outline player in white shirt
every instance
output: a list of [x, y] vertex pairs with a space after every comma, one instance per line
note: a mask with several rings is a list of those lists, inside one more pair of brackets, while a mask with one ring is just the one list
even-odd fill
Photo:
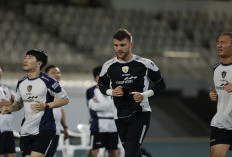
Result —
[[[96, 85], [86, 90], [88, 91], [86, 91], [87, 102], [91, 118], [90, 122], [91, 124], [90, 131], [91, 129], [91, 144], [90, 142], [91, 148], [88, 157], [97, 157], [97, 156], [99, 152], [99, 148], [107, 148], [109, 157], [117, 157], [118, 155], [117, 144], [118, 146], [118, 136], [116, 126], [114, 119], [113, 104], [113, 102], [110, 96], [104, 96], [100, 91], [97, 85]], [[96, 82], [98, 82], [99, 76], [102, 68], [101, 66], [99, 67], [95, 67], [93, 70], [93, 75]]]
[[[58, 146], [60, 134], [61, 134], [61, 130], [63, 129], [64, 137], [64, 139], [65, 141], [68, 137], [68, 128], [66, 123], [66, 119], [64, 110], [61, 106], [61, 108], [57, 108], [53, 109], [54, 119], [55, 117], [56, 129], [56, 135], [49, 149], [47, 155], [46, 153], [46, 157], [53, 157], [55, 154]], [[54, 78], [58, 81], [60, 81], [61, 73], [60, 74], [60, 69], [54, 65], [49, 65], [51, 66], [46, 67], [45, 72], [46, 73]]]
[[[34, 49], [27, 52], [23, 61], [23, 70], [27, 72], [27, 76], [19, 80], [17, 85], [16, 92], [16, 98], [13, 104], [9, 106], [2, 106], [2, 114], [18, 111], [24, 106], [25, 114], [20, 131], [20, 148], [22, 152], [22, 156], [31, 157], [44, 157], [48, 150], [56, 131], [56, 127], [54, 117], [52, 110], [53, 108], [57, 108], [65, 105], [69, 103], [69, 98], [64, 90], [55, 79], [45, 73], [41, 72], [42, 68], [46, 65], [47, 61], [47, 54], [43, 51]], [[5, 104], [0, 103], [0, 106]], [[56, 97], [56, 99], [53, 98]]]
[[211, 128], [212, 128], [210, 145], [211, 147], [211, 157], [225, 157], [232, 144], [232, 88], [232, 37], [232, 33], [227, 32], [220, 35], [217, 40], [217, 55], [221, 58], [221, 62], [214, 66], [214, 80], [215, 90], [211, 88], [209, 93], [211, 101], [217, 101], [217, 111], [213, 118], [211, 122]]
[[[12, 128], [12, 124], [13, 116], [11, 113], [3, 115], [1, 113], [0, 116], [0, 157], [1, 157], [4, 155], [8, 157], [14, 157], [16, 156], [15, 147], [15, 143]], [[14, 98], [15, 98], [15, 92], [9, 87], [0, 83], [0, 101], [4, 100], [8, 103], [10, 104], [12, 103]], [[0, 80], [1, 82], [2, 74], [2, 70], [0, 66]], [[1, 112], [1, 108], [0, 110]]]

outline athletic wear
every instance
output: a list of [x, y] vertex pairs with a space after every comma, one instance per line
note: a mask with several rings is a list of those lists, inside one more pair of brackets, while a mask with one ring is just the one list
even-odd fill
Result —
[[56, 153], [59, 141], [60, 136], [59, 135], [55, 135], [53, 139], [52, 138], [52, 142], [46, 155], [44, 156], [47, 157], [54, 157], [55, 153]]
[[32, 151], [47, 155], [46, 154], [50, 146], [55, 135], [55, 130], [48, 130], [44, 131], [38, 132], [40, 133], [36, 135], [22, 136], [21, 135], [20, 142], [20, 149], [22, 153], [23, 157], [27, 155], [30, 155]]
[[91, 131], [91, 135], [90, 142], [91, 149], [98, 149], [104, 147], [107, 149], [105, 150], [117, 150], [118, 140], [118, 136], [117, 132], [111, 133], [102, 133]]
[[53, 109], [53, 113], [55, 121], [56, 127], [56, 136], [54, 136], [54, 137], [48, 151], [46, 155], [46, 157], [53, 157], [55, 154], [58, 146], [59, 140], [59, 139], [61, 132], [62, 127], [61, 125], [62, 113], [61, 108], [63, 107], [58, 107], [60, 108], [55, 108]]
[[151, 60], [147, 59], [134, 55], [132, 59], [128, 61], [119, 61], [116, 57], [106, 62], [103, 66], [100, 76], [99, 81], [99, 85], [101, 92], [105, 95], [107, 95], [106, 91], [109, 89], [113, 89], [119, 86], [123, 86], [123, 90], [124, 94], [122, 97], [113, 97], [114, 103], [116, 107], [116, 113], [115, 118], [123, 118], [131, 116], [134, 113], [140, 111], [144, 112], [151, 111], [151, 109], [149, 105], [148, 98], [144, 99], [141, 103], [135, 103], [132, 92], [138, 92], [142, 93], [148, 90], [149, 82], [149, 78], [155, 85], [151, 87], [155, 95], [165, 88], [165, 84], [158, 68]]
[[[150, 120], [151, 109], [147, 97], [158, 93], [165, 88], [165, 84], [158, 68], [151, 60], [147, 59], [135, 55], [128, 61], [119, 61], [116, 57], [108, 61], [104, 64], [100, 75], [99, 82], [99, 86], [102, 93], [106, 95], [109, 94], [109, 89], [114, 89], [119, 86], [123, 86], [123, 96], [119, 97], [113, 97], [114, 103], [116, 110], [115, 114], [117, 130], [123, 146], [125, 150], [125, 157], [142, 157], [140, 147], [145, 136], [149, 126]], [[135, 102], [133, 96], [133, 92], [146, 93], [142, 102], [138, 103]], [[149, 85], [149, 79], [155, 84], [151, 88], [151, 93], [148, 89]]]
[[119, 137], [120, 135], [121, 142], [125, 150], [125, 156], [128, 157], [139, 157], [141, 156], [140, 147], [142, 144], [144, 138], [148, 129], [150, 124], [150, 120], [151, 112], [136, 112], [136, 113], [131, 116], [132, 117], [121, 119], [117, 119], [116, 122], [115, 120], [118, 131]]
[[210, 146], [212, 146], [218, 144], [227, 144], [232, 145], [232, 130], [220, 129], [221, 128], [211, 127], [211, 133], [210, 142]]
[[[13, 116], [10, 112], [9, 114], [3, 114], [5, 115], [0, 114], [0, 133], [7, 131], [12, 131], [12, 124]], [[1, 100], [2, 99], [11, 100], [11, 96], [15, 96], [15, 92], [8, 86], [0, 84], [0, 102]]]
[[17, 93], [15, 101], [16, 101], [23, 104], [24, 106], [25, 112], [25, 116], [23, 120], [22, 126], [20, 130], [20, 135], [22, 136], [35, 135], [42, 131], [49, 130], [56, 130], [55, 125], [54, 115], [53, 114], [52, 109], [46, 108], [45, 111], [40, 111], [39, 113], [35, 113], [31, 108], [31, 104], [36, 103], [35, 100], [38, 100], [44, 103], [48, 103], [53, 101], [55, 96], [58, 99], [64, 99], [68, 97], [66, 93], [56, 80], [50, 76], [42, 72], [41, 72], [39, 78], [29, 79], [27, 76], [19, 80], [17, 85], [17, 89], [16, 91]]
[[[9, 114], [3, 114], [5, 115], [0, 114], [0, 154], [11, 154], [16, 152], [15, 149], [15, 144], [14, 137], [12, 129], [12, 124], [13, 116], [10, 112]], [[5, 85], [0, 84], [0, 102], [1, 100], [2, 99], [11, 100], [11, 96], [15, 96], [15, 94], [13, 90], [9, 87]], [[0, 110], [1, 112], [1, 107]]]
[[15, 149], [15, 145], [14, 136], [12, 131], [5, 131], [7, 132], [0, 133], [0, 154], [9, 154], [16, 153]]
[[211, 126], [219, 128], [227, 129], [228, 130], [232, 130], [232, 94], [231, 92], [229, 93], [224, 89], [227, 81], [231, 83], [232, 83], [232, 64], [226, 64], [218, 63], [214, 68], [214, 82], [216, 91], [218, 95], [217, 110], [217, 112], [214, 116], [211, 122]]
[[98, 149], [104, 147], [108, 150], [117, 150], [118, 140], [118, 136], [116, 127], [115, 122], [113, 117], [114, 115], [113, 110], [112, 99], [108, 96], [104, 96], [97, 87], [98, 86], [93, 86], [87, 90], [86, 95], [91, 118], [90, 122], [91, 124], [90, 131], [91, 129], [91, 136], [90, 141], [91, 149]]
[[[117, 132], [117, 131], [114, 120], [113, 108], [112, 101], [110, 97], [104, 96], [96, 86], [93, 86], [87, 90], [86, 95], [91, 118], [91, 125], [90, 130], [96, 132]], [[95, 98], [98, 102], [96, 102], [91, 98]]]

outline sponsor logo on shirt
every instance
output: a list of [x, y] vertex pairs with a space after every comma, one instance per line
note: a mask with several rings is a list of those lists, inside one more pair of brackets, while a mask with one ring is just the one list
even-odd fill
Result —
[[133, 76], [129, 77], [125, 77], [123, 81], [116, 81], [116, 84], [126, 84], [133, 83], [134, 80], [137, 79], [137, 76]]
[[52, 86], [53, 89], [55, 89], [59, 86], [58, 82], [55, 82]]

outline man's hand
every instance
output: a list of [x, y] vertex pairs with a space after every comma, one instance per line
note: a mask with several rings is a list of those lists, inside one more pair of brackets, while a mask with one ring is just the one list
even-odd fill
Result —
[[115, 88], [112, 93], [113, 93], [113, 96], [118, 97], [119, 97], [123, 96], [124, 92], [123, 94], [123, 87], [121, 86], [119, 86]]
[[13, 103], [9, 100], [3, 99], [1, 99], [0, 104], [0, 108], [4, 106], [8, 106], [12, 104]]
[[226, 81], [225, 90], [228, 92], [232, 92], [232, 84], [230, 82]]
[[3, 106], [1, 109], [1, 114], [6, 114], [10, 112], [11, 112], [10, 108], [11, 110], [10, 106]]
[[31, 109], [36, 113], [41, 112], [39, 111], [44, 111], [45, 109], [45, 103], [43, 103], [37, 100], [34, 101], [38, 103], [34, 104], [31, 104]]
[[216, 91], [211, 88], [210, 89], [210, 93], [209, 94], [211, 101], [217, 101], [217, 95]]
[[129, 94], [133, 94], [134, 101], [137, 103], [142, 102], [143, 98], [143, 95], [141, 93], [137, 92], [132, 92]]

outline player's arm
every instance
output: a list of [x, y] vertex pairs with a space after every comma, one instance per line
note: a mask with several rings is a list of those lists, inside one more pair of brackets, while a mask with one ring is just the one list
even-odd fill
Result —
[[91, 109], [95, 111], [112, 111], [112, 103], [107, 101], [104, 101], [100, 102], [95, 98], [90, 99], [88, 102], [90, 110]]
[[68, 138], [68, 126], [67, 126], [65, 113], [63, 107], [61, 110], [62, 115], [61, 122], [61, 123], [64, 129], [64, 140]]
[[67, 97], [68, 98], [60, 99], [56, 99], [52, 102], [46, 103], [40, 102], [42, 101], [35, 100], [36, 103], [35, 104], [31, 104], [31, 108], [34, 112], [39, 113], [37, 112], [44, 111], [46, 107], [46, 106], [51, 109], [60, 107], [68, 104], [69, 102], [69, 98]]
[[148, 69], [148, 78], [152, 81], [154, 85], [148, 90], [141, 93], [139, 92], [132, 92], [135, 102], [141, 102], [142, 100], [152, 96], [155, 95], [159, 94], [160, 92], [166, 88], [166, 85], [162, 76], [160, 73], [159, 69], [158, 68], [154, 63], [150, 61], [151, 65], [150, 63], [147, 69]]
[[1, 110], [1, 113], [4, 114], [6, 114], [10, 112], [14, 112], [20, 110], [23, 106], [24, 105], [20, 103], [16, 101], [14, 102], [10, 105], [6, 106], [4, 104]]

